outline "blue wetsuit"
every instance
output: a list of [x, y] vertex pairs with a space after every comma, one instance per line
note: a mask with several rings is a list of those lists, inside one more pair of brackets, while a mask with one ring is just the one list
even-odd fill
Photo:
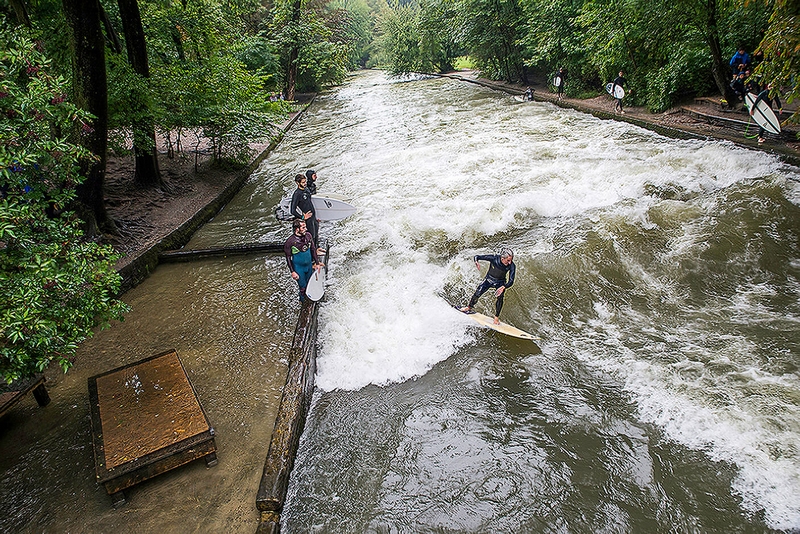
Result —
[[[480, 261], [487, 261], [490, 263], [489, 270], [483, 282], [479, 285], [468, 304], [469, 308], [473, 308], [482, 294], [491, 289], [497, 289], [501, 287], [510, 288], [514, 283], [516, 267], [513, 261], [508, 265], [504, 265], [501, 261], [501, 255], [476, 255], [473, 259], [475, 262]], [[495, 316], [499, 317], [503, 304], [505, 293], [505, 291], [497, 298], [495, 308]]]
[[313, 264], [318, 262], [316, 250], [313, 239], [310, 233], [306, 232], [303, 236], [298, 236], [293, 233], [287, 240], [284, 245], [284, 251], [290, 271], [297, 273], [299, 277], [297, 281], [299, 287], [300, 301], [304, 301], [306, 288], [313, 272]]

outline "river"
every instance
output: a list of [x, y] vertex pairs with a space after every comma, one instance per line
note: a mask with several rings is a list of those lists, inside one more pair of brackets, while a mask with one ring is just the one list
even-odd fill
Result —
[[[370, 70], [321, 95], [225, 210], [197, 233], [188, 247], [284, 240], [290, 231], [271, 214], [295, 173], [315, 168], [320, 190], [349, 196], [359, 212], [346, 220], [322, 224], [321, 235], [331, 243], [330, 282], [321, 310], [317, 386], [291, 480], [281, 531], [291, 533], [800, 532], [800, 171], [767, 154], [716, 141], [676, 141], [623, 122], [605, 120], [545, 103], [520, 103], [504, 93], [449, 79], [392, 79]], [[2, 509], [12, 529], [36, 532], [109, 532], [137, 524], [142, 532], [253, 532], [254, 500], [273, 414], [263, 414], [265, 398], [275, 399], [297, 307], [293, 284], [279, 256], [266, 256], [163, 266], [125, 298], [135, 306], [129, 320], [97, 336], [90, 346], [109, 357], [88, 364], [84, 357], [54, 390], [55, 409], [21, 408], [6, 424]], [[134, 489], [126, 509], [114, 512], [93, 481], [85, 377], [155, 352], [166, 344], [176, 347], [218, 432], [220, 466], [179, 470]], [[464, 303], [482, 278], [471, 258], [504, 247], [513, 248], [518, 277], [506, 297], [501, 319], [541, 337], [536, 344], [477, 328], [447, 302]], [[477, 306], [490, 314], [493, 298], [486, 293]], [[52, 470], [45, 487], [36, 478]]]
[[[800, 530], [800, 329], [800, 173], [767, 154], [716, 141], [677, 141], [640, 128], [541, 103], [521, 103], [500, 92], [447, 79], [393, 79], [369, 71], [322, 95], [247, 186], [248, 209], [231, 209], [201, 231], [197, 242], [217, 243], [232, 235], [244, 241], [278, 238], [287, 232], [267, 216], [296, 173], [314, 167], [320, 191], [348, 195], [360, 212], [345, 221], [323, 224], [320, 233], [332, 243], [330, 285], [321, 312], [317, 388], [292, 478], [283, 524], [284, 532], [760, 532]], [[471, 259], [507, 246], [514, 249], [518, 279], [506, 296], [502, 319], [543, 338], [536, 345], [477, 328], [445, 301], [465, 303], [481, 278]], [[477, 307], [489, 311], [494, 300], [487, 293]]]

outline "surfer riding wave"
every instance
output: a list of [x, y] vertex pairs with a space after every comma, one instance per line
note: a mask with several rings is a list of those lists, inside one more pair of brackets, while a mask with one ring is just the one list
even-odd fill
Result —
[[460, 312], [471, 313], [478, 300], [484, 293], [490, 289], [496, 289], [495, 294], [496, 298], [494, 320], [494, 324], [500, 324], [499, 318], [503, 305], [505, 290], [512, 286], [515, 278], [516, 266], [513, 262], [513, 251], [509, 249], [503, 249], [500, 254], [492, 255], [476, 255], [473, 259], [479, 271], [480, 267], [479, 261], [485, 261], [489, 262], [489, 269], [483, 281], [479, 285], [470, 300], [467, 306], [460, 308]]

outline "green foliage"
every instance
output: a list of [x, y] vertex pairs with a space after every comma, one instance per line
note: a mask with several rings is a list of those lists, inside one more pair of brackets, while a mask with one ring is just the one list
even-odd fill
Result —
[[120, 319], [127, 306], [113, 297], [120, 287], [120, 278], [113, 268], [115, 257], [110, 248], [83, 239], [79, 220], [67, 209], [75, 196], [75, 188], [83, 179], [78, 173], [79, 161], [93, 156], [66, 137], [66, 132], [89, 129], [89, 117], [66, 100], [64, 79], [50, 74], [50, 66], [37, 46], [16, 31], [11, 31], [0, 20], [0, 112], [5, 118], [0, 124], [0, 287], [0, 376], [8, 382], [44, 370], [53, 360], [67, 371], [78, 344], [91, 334], [97, 324], [106, 325], [110, 319]]
[[[764, 36], [760, 46], [764, 54], [764, 62], [758, 67], [756, 72], [773, 85], [775, 93], [781, 93], [785, 101], [790, 103], [800, 97], [800, 84], [798, 78], [800, 71], [800, 6], [788, 0], [781, 0], [777, 5], [770, 19], [769, 29]], [[788, 119], [792, 122], [800, 122], [800, 115], [797, 111]]]

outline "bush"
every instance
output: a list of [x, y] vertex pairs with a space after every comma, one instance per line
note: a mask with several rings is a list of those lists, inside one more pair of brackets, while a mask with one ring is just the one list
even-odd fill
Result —
[[0, 18], [0, 114], [5, 118], [0, 124], [0, 376], [8, 382], [43, 371], [55, 360], [66, 373], [79, 343], [91, 335], [94, 327], [122, 317], [127, 305], [114, 298], [122, 280], [112, 267], [116, 257], [110, 248], [84, 239], [80, 220], [68, 209], [76, 196], [75, 189], [83, 180], [78, 171], [80, 161], [93, 156], [68, 137], [91, 131], [90, 117], [67, 101], [64, 80], [48, 73], [50, 67], [41, 50], [18, 32], [9, 30]]

